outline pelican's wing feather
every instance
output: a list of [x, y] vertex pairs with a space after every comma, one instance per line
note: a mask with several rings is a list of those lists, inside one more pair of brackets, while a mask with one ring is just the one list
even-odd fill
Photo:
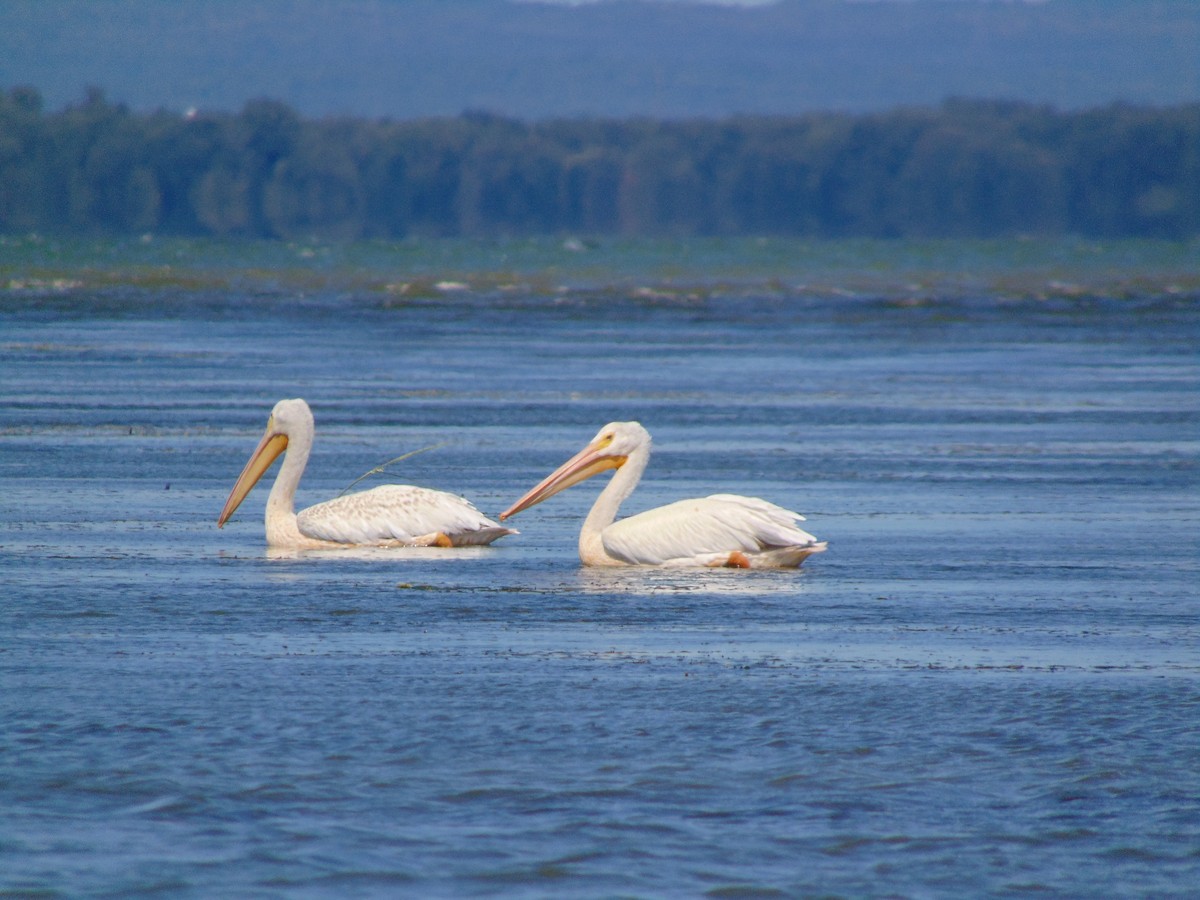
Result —
[[740, 551], [751, 555], [778, 548], [817, 545], [817, 539], [794, 524], [804, 518], [798, 514], [757, 498], [726, 494], [718, 494], [703, 498], [680, 501], [620, 520], [604, 530], [602, 540], [605, 551], [616, 559], [635, 564], [662, 564]]
[[297, 514], [297, 525], [302, 534], [313, 539], [348, 544], [367, 545], [393, 541], [407, 544], [440, 532], [458, 543], [487, 542], [469, 540], [470, 536], [482, 533], [496, 537], [513, 532], [485, 517], [466, 499], [450, 493], [408, 485], [384, 485], [367, 490], [342, 496], [310, 507]]

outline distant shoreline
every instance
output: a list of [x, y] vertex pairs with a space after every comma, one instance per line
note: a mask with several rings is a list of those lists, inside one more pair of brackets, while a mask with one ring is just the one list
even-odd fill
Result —
[[423, 120], [307, 119], [277, 100], [253, 101], [236, 114], [138, 114], [92, 90], [82, 103], [49, 114], [32, 87], [0, 92], [0, 129], [8, 148], [0, 157], [0, 234], [119, 234], [338, 240], [531, 235], [701, 236], [771, 235], [820, 238], [976, 238], [1071, 234], [1094, 238], [1185, 239], [1200, 233], [1200, 104], [1168, 108], [1112, 105], [1073, 113], [1015, 102], [952, 100], [939, 106], [854, 116], [838, 114], [683, 121], [576, 119], [529, 124], [483, 113]]

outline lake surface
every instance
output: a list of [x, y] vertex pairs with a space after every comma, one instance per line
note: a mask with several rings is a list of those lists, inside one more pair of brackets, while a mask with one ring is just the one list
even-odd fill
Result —
[[[1200, 491], [1200, 247], [1194, 244], [433, 241], [343, 246], [145, 241], [72, 243], [8, 238], [0, 255], [0, 894], [51, 896], [525, 896], [1193, 896], [1200, 879]], [[294, 395], [312, 404], [318, 436], [298, 502], [327, 500], [373, 467], [413, 450], [386, 478], [460, 492], [493, 517], [613, 419], [638, 419], [655, 435], [656, 454], [625, 512], [719, 491], [758, 495], [802, 512], [829, 549], [797, 571], [583, 570], [574, 544], [599, 478], [513, 518], [521, 533], [485, 549], [268, 554], [262, 533], [263, 483], [222, 531], [215, 520], [275, 401]]]

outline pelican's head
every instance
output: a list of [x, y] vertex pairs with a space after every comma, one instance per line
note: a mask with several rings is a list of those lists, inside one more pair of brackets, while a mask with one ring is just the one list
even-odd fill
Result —
[[554, 495], [559, 492], [606, 470], [619, 468], [637, 451], [648, 452], [651, 442], [650, 435], [640, 423], [634, 422], [612, 422], [602, 428], [591, 442], [537, 485], [498, 517], [503, 520]]
[[302, 399], [280, 400], [274, 407], [270, 416], [263, 436], [235, 484], [218, 519], [218, 527], [222, 527], [271, 465], [287, 448], [290, 435], [313, 434], [314, 420], [308, 404]]

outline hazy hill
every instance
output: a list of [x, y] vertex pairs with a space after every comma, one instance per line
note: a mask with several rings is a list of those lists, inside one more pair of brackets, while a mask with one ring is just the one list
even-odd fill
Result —
[[1013, 98], [1074, 108], [1122, 100], [1160, 105], [1200, 100], [1200, 4], [1194, 0], [1049, 0], [1035, 3], [982, 0], [913, 0], [907, 3], [794, 0], [748, 8], [626, 0], [574, 6], [499, 0], [185, 0], [5, 0], [0, 5], [0, 87], [28, 84], [40, 89], [51, 109], [79, 99], [89, 84], [138, 109], [239, 109], [247, 99], [272, 96], [309, 115], [346, 114], [400, 118], [484, 110], [524, 118], [585, 115], [690, 117], [748, 113], [795, 113], [818, 109], [861, 111], [910, 104], [936, 104], [948, 95]]

